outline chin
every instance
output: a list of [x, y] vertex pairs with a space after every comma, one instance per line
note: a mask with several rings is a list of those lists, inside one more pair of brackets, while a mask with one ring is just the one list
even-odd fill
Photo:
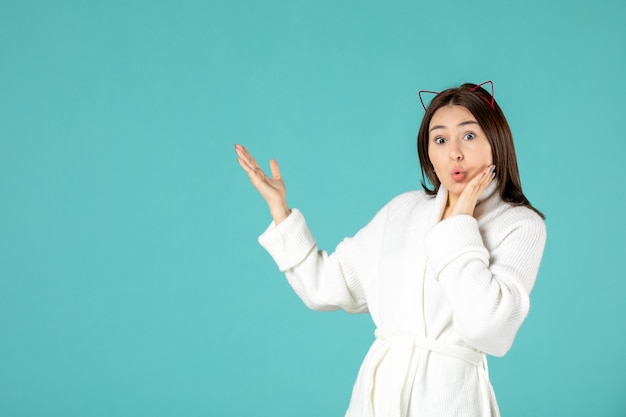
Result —
[[454, 183], [448, 184], [442, 183], [443, 186], [447, 189], [449, 193], [456, 194], [461, 194], [463, 191], [466, 185], [465, 183]]
[[453, 182], [455, 183], [444, 184], [446, 183], [441, 183], [445, 188], [448, 192], [453, 193], [458, 193], [458, 194], [462, 193], [465, 188], [466, 183]]

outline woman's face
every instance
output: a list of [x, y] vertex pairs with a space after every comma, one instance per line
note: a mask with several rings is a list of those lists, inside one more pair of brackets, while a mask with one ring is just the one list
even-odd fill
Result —
[[448, 105], [437, 110], [430, 121], [429, 130], [428, 156], [439, 180], [448, 191], [450, 196], [454, 198], [459, 196], [469, 181], [493, 163], [492, 150], [487, 137], [471, 112], [464, 107], [457, 105]]

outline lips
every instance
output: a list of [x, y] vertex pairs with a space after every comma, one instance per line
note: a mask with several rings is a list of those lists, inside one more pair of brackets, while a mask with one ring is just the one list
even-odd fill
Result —
[[466, 171], [459, 167], [454, 167], [451, 171], [451, 176], [454, 181], [462, 181], [464, 180], [466, 176]]

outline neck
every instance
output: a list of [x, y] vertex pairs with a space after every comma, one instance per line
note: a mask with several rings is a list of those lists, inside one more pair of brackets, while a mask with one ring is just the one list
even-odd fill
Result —
[[459, 196], [459, 195], [448, 192], [448, 196], [446, 204], [446, 208], [453, 207], [454, 207], [458, 200]]
[[448, 196], [447, 200], [446, 207], [450, 207], [455, 205], [457, 201], [459, 196], [455, 194], [448, 192]]
[[448, 193], [448, 196], [446, 204], [441, 217], [442, 220], [445, 219], [451, 215], [452, 209], [456, 203], [458, 199], [458, 195]]

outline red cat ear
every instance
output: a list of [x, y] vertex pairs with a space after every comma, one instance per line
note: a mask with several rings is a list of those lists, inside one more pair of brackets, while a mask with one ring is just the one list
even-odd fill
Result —
[[427, 107], [424, 103], [422, 96], [423, 93], [434, 94], [435, 96], [439, 94], [439, 92], [430, 91], [426, 90], [420, 90], [418, 93], [419, 98], [422, 105], [425, 111], [426, 111]]
[[491, 86], [491, 100], [490, 100], [482, 95], [477, 93], [478, 96], [483, 100], [489, 104], [492, 109], [495, 109], [494, 101], [495, 97], [494, 92], [494, 86], [492, 81], [488, 80], [471, 88], [470, 91], [475, 92], [477, 89], [486, 84], [490, 84]]

